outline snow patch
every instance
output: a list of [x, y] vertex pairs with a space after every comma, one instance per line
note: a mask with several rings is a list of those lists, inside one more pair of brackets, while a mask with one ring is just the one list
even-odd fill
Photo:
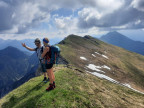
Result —
[[100, 66], [96, 66], [93, 64], [89, 64], [87, 67], [92, 70], [96, 70], [95, 71], [106, 73], [105, 72], [98, 69], [98, 68], [102, 68]]
[[101, 67], [103, 68], [107, 68], [105, 69], [111, 70], [111, 68], [105, 65], [103, 66]]
[[93, 54], [92, 55], [93, 57], [97, 57]]
[[89, 64], [87, 67], [92, 70], [97, 70], [95, 71], [106, 73], [104, 71], [98, 70], [104, 68], [110, 70], [111, 70], [111, 68], [105, 65], [101, 66], [97, 66], [93, 64]]
[[142, 94], [144, 94], [144, 92], [142, 92], [133, 88], [128, 84], [126, 83], [124, 84], [117, 81], [103, 74], [101, 74], [97, 72], [93, 72], [85, 71], [100, 78], [105, 79], [116, 84], [118, 84], [129, 88], [133, 90]]
[[80, 59], [84, 60], [88, 60], [84, 57], [80, 57]]
[[103, 74], [102, 74], [95, 72], [91, 72], [87, 71], [87, 72], [92, 74], [100, 78], [108, 80], [114, 83], [119, 83], [119, 82]]
[[144, 94], [144, 92], [139, 91], [131, 87], [129, 84], [125, 83], [126, 84], [121, 84], [133, 90], [142, 94]]
[[99, 55], [100, 55], [105, 58], [108, 59], [110, 59], [105, 55], [101, 54], [97, 52], [94, 52]]
[[107, 59], [110, 59], [105, 55], [103, 55], [101, 56]]
[[101, 55], [100, 53], [96, 52], [95, 51], [96, 54]]

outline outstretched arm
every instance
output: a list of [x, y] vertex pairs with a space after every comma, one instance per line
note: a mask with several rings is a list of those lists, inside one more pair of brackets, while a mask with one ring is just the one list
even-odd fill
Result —
[[41, 56], [43, 59], [44, 57], [45, 56], [48, 51], [49, 53], [49, 47], [46, 47], [43, 52]]
[[22, 46], [31, 51], [35, 51], [35, 49], [33, 48], [31, 48], [25, 45], [27, 44], [23, 43], [22, 42]]

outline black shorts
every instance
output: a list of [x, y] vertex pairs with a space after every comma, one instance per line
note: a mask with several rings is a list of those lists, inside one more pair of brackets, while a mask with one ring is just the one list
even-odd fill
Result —
[[45, 65], [46, 69], [51, 69], [53, 66], [52, 62], [51, 64], [47, 64]]
[[41, 63], [41, 66], [42, 72], [46, 72], [46, 69], [45, 64]]

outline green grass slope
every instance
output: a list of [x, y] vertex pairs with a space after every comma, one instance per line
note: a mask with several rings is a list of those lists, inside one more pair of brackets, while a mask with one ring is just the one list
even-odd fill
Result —
[[144, 106], [144, 95], [135, 92], [130, 89], [112, 83], [106, 80], [103, 80], [96, 77], [90, 74], [86, 73], [82, 71], [77, 71], [76, 69], [72, 68], [73, 69], [66, 68], [61, 66], [59, 70], [56, 70], [55, 74], [56, 78], [56, 86], [55, 90], [48, 92], [44, 91], [48, 85], [48, 83], [45, 83], [41, 82], [43, 78], [43, 76], [36, 77], [30, 80], [18, 88], [14, 90], [0, 100], [0, 108], [143, 108]]
[[[61, 50], [61, 55], [71, 64], [83, 70], [86, 70], [92, 72], [94, 71], [86, 68], [87, 65], [88, 67], [88, 64], [93, 64], [97, 66], [101, 66], [105, 65], [111, 68], [111, 70], [103, 69], [101, 70], [106, 72], [104, 74], [122, 83], [127, 83], [131, 85], [134, 88], [140, 91], [143, 91], [144, 93], [144, 83], [143, 85], [144, 79], [144, 56], [143, 56], [139, 54], [128, 51], [122, 48], [111, 45], [103, 42], [90, 36], [82, 37], [74, 35], [70, 35], [58, 44], [62, 51]], [[83, 60], [79, 58], [82, 56], [84, 57], [88, 60]], [[104, 55], [108, 57], [108, 59], [105, 58], [101, 56], [101, 55]], [[93, 57], [92, 54], [95, 54], [96, 57]], [[100, 55], [99, 55], [94, 52], [98, 52]]]

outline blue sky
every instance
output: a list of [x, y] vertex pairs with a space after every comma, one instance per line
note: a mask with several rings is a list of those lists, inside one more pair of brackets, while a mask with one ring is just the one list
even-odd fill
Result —
[[5, 39], [15, 39], [19, 40], [24, 39], [31, 39], [47, 37], [50, 39], [63, 38], [70, 34], [75, 34], [81, 36], [87, 35], [96, 36], [100, 36], [105, 34], [110, 31], [117, 31], [133, 39], [137, 40], [144, 41], [144, 0], [40, 0], [42, 1], [34, 0], [0, 0], [0, 38]]

